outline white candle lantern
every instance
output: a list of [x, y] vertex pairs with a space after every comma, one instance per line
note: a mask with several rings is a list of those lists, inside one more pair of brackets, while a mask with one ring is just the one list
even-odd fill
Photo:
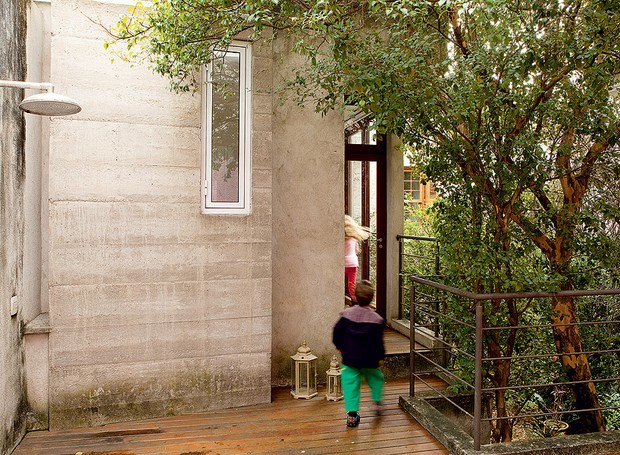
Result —
[[327, 384], [326, 399], [329, 401], [337, 401], [342, 399], [343, 397], [341, 381], [341, 374], [340, 365], [336, 356], [337, 355], [333, 355], [330, 364], [330, 369], [326, 372], [327, 378]]
[[291, 380], [292, 386], [291, 395], [297, 399], [301, 398], [306, 399], [312, 398], [318, 394], [317, 389], [317, 357], [311, 353], [310, 349], [304, 341], [298, 349], [296, 354], [291, 356], [292, 362]]

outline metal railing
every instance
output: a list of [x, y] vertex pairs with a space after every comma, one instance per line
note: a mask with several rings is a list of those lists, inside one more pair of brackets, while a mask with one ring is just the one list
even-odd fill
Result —
[[[473, 439], [475, 451], [481, 448], [483, 423], [487, 429], [503, 419], [513, 422], [522, 421], [543, 428], [550, 422], [566, 425], [566, 421], [577, 418], [580, 413], [599, 411], [606, 415], [620, 416], [620, 400], [607, 404], [601, 400], [599, 407], [579, 409], [564, 398], [570, 398], [569, 388], [586, 384], [596, 388], [600, 395], [620, 397], [620, 289], [559, 291], [555, 293], [531, 292], [496, 294], [476, 294], [413, 275], [408, 277], [410, 282], [411, 339], [415, 340], [416, 330], [429, 329], [437, 350], [443, 351], [448, 360], [445, 364], [426, 349], [416, 348], [416, 343], [411, 343], [410, 395], [415, 396], [415, 380], [420, 381], [436, 394], [473, 420]], [[552, 324], [550, 311], [545, 313], [543, 309], [551, 307], [551, 299], [569, 298], [574, 300], [584, 319], [579, 321], [565, 324]], [[560, 326], [577, 326], [583, 342], [583, 352], [557, 352], [552, 332]], [[570, 380], [562, 374], [560, 358], [570, 356], [586, 355], [592, 369], [592, 378], [585, 381]], [[473, 409], [466, 409], [454, 400], [448, 392], [433, 387], [424, 377], [431, 373], [441, 376], [454, 386], [469, 395], [473, 395]], [[522, 311], [517, 325], [512, 325], [491, 311], [491, 304], [502, 301], [520, 304]], [[514, 337], [515, 350], [509, 354], [490, 353], [489, 346], [491, 338], [505, 337], [509, 333]], [[508, 381], [500, 386], [493, 384], [494, 366], [503, 361], [510, 364], [511, 374]], [[497, 410], [488, 412], [488, 398], [502, 393], [508, 405], [506, 415], [498, 415]], [[548, 406], [541, 401], [543, 396], [547, 398]]]
[[398, 319], [409, 320], [410, 284], [408, 278], [411, 274], [432, 279], [438, 277], [440, 272], [439, 253], [439, 243], [436, 238], [419, 236], [397, 235], [397, 239], [399, 243], [399, 274]]

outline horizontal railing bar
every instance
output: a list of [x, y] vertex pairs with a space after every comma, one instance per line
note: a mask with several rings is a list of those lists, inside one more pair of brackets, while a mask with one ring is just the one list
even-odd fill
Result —
[[483, 331], [487, 332], [514, 329], [532, 329], [530, 328], [539, 329], [537, 328], [546, 329], [550, 329], [554, 327], [560, 327], [583, 326], [591, 326], [613, 324], [620, 324], [620, 320], [613, 320], [609, 321], [593, 321], [570, 323], [545, 324], [531, 325], [504, 326], [486, 327], [483, 328]]
[[[432, 258], [434, 262], [435, 258], [436, 257], [424, 254], [417, 252], [411, 252], [409, 253], [403, 253], [402, 252], [401, 257], [406, 258]], [[401, 273], [407, 272], [406, 271], [406, 270], [402, 270]]]
[[551, 387], [562, 386], [566, 386], [579, 384], [611, 382], [620, 380], [620, 377], [615, 377], [611, 378], [606, 378], [586, 380], [566, 382], [561, 382], [541, 384], [517, 385], [513, 386], [495, 387], [483, 388], [482, 391], [485, 392], [491, 392], [503, 390], [505, 391], [516, 390], [531, 389]]
[[442, 316], [443, 318], [459, 324], [464, 325], [470, 328], [475, 329], [475, 324], [471, 324], [461, 320], [459, 320], [450, 316], [445, 315], [445, 314], [438, 311], [434, 310], [431, 308], [421, 308], [416, 305], [416, 311], [419, 311], [430, 315], [437, 316]]
[[482, 418], [481, 420], [487, 421], [498, 420], [503, 420], [518, 419], [530, 417], [540, 417], [553, 415], [576, 414], [600, 410], [615, 410], [620, 409], [620, 406], [615, 407], [611, 406], [609, 407], [601, 407], [584, 409], [580, 409], [561, 411], [542, 413], [530, 414], [522, 414], [510, 416], [506, 416], [498, 417], [498, 416]]
[[414, 282], [432, 287], [463, 297], [476, 301], [493, 300], [501, 299], [502, 300], [510, 299], [533, 298], [558, 297], [574, 297], [583, 296], [606, 295], [620, 295], [620, 289], [579, 290], [550, 292], [532, 292], [510, 293], [474, 293], [449, 286], [421, 278], [411, 274], [410, 279]]
[[421, 236], [412, 236], [400, 234], [399, 234], [395, 237], [399, 240], [403, 239], [408, 240], [416, 240], [429, 241], [436, 242], [437, 238]]
[[399, 273], [400, 276], [409, 276], [426, 277], [426, 278], [431, 277], [441, 278], [443, 276], [435, 274], [425, 275], [418, 275], [410, 271], [407, 271], [401, 270]]
[[499, 360], [512, 360], [535, 359], [546, 358], [555, 356], [559, 357], [577, 355], [588, 355], [610, 353], [620, 353], [620, 349], [612, 349], [608, 350], [584, 351], [569, 352], [563, 353], [544, 354], [523, 356], [514, 356], [494, 357], [482, 358], [482, 361], [485, 362]]
[[[441, 299], [437, 298], [438, 297], [434, 294], [421, 291], [419, 288], [415, 288], [416, 290], [416, 294], [422, 296], [427, 299], [432, 299], [432, 302], [435, 303], [441, 302]], [[425, 300], [425, 302], [427, 301], [429, 300]]]
[[[428, 255], [423, 252], [419, 252], [415, 253], [403, 253], [401, 256], [404, 261], [408, 261], [412, 259], [422, 259], [430, 261], [435, 262], [434, 257]], [[403, 263], [403, 269], [399, 272], [402, 274], [408, 274], [415, 273], [415, 269], [411, 270], [407, 270], [407, 263]], [[413, 264], [408, 264], [410, 265], [415, 265]]]
[[416, 293], [416, 303], [425, 304], [427, 305], [432, 304], [437, 304], [441, 302], [441, 300], [436, 299], [436, 297], [431, 294], [428, 294], [418, 291]]
[[458, 371], [454, 368], [450, 369], [442, 367], [439, 369], [423, 370], [417, 371], [417, 374], [433, 374], [440, 373], [451, 372]]
[[[440, 347], [433, 348], [431, 349], [438, 350], [447, 350], [458, 353], [462, 355], [471, 359], [475, 359], [475, 356], [447, 342], [443, 339], [432, 334], [425, 335], [432, 340], [440, 342], [444, 346]], [[416, 324], [415, 328], [422, 327], [429, 329], [426, 325], [422, 325]], [[414, 348], [414, 352], [418, 350], [417, 348]], [[423, 350], [429, 349], [428, 347]]]
[[446, 395], [442, 393], [441, 389], [439, 389], [434, 386], [423, 379], [420, 375], [414, 374], [414, 377], [431, 389], [432, 391], [436, 393], [461, 411], [469, 417], [473, 418], [473, 415], [459, 405], [453, 400]]
[[439, 368], [440, 370], [441, 371], [446, 373], [453, 378], [460, 382], [464, 385], [469, 387], [473, 389], [473, 385], [451, 372], [450, 370], [446, 369], [439, 364], [432, 360], [432, 359], [425, 355], [420, 352], [414, 350], [414, 355], [416, 355], [422, 358], [433, 365]]
[[437, 348], [442, 350], [443, 351], [447, 350], [450, 352], [455, 352], [470, 359], [471, 360], [475, 359], [475, 355], [469, 353], [465, 351], [460, 348], [455, 347], [447, 343], [447, 347], [443, 348]]

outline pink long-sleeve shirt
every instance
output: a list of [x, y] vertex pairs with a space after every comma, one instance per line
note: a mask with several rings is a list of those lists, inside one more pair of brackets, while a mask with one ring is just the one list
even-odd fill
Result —
[[358, 241], [354, 238], [345, 238], [345, 267], [359, 267], [358, 257], [359, 249], [359, 245]]

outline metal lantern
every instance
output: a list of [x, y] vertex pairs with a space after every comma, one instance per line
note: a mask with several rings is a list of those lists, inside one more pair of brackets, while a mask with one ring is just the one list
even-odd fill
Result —
[[306, 399], [312, 398], [318, 394], [317, 389], [317, 357], [311, 353], [310, 349], [304, 341], [297, 351], [295, 355], [291, 356], [292, 362], [292, 367], [291, 376], [292, 386], [291, 395], [297, 399], [301, 398]]
[[333, 355], [330, 364], [330, 369], [326, 372], [327, 378], [327, 384], [326, 399], [329, 401], [337, 401], [342, 399], [343, 397], [341, 381], [341, 374], [340, 365], [336, 356], [337, 355]]

